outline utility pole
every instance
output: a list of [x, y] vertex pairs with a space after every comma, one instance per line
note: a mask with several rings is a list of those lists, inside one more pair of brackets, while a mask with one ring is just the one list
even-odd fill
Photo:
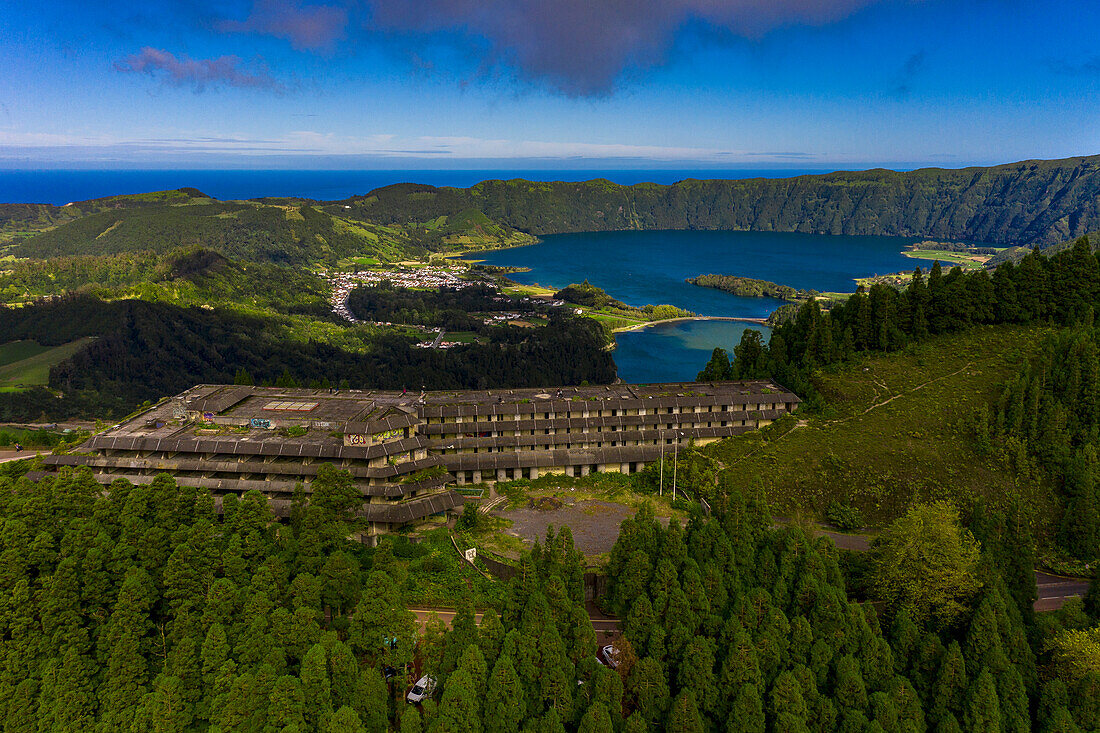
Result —
[[677, 431], [674, 446], [674, 469], [673, 480], [672, 495], [673, 503], [676, 499], [676, 481], [678, 462], [678, 447], [680, 436], [679, 430]]
[[663, 496], [663, 462], [664, 442], [663, 435], [659, 429], [658, 434], [659, 434], [660, 452], [660, 467], [659, 496]]

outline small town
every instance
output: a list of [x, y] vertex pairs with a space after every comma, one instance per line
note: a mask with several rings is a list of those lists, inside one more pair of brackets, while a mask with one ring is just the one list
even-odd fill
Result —
[[330, 300], [335, 313], [349, 322], [383, 326], [395, 325], [388, 322], [369, 322], [358, 319], [351, 314], [347, 306], [347, 298], [353, 289], [366, 285], [377, 285], [383, 282], [388, 282], [395, 287], [412, 289], [463, 288], [486, 283], [483, 279], [464, 279], [457, 276], [458, 270], [438, 268], [409, 268], [407, 269], [358, 271], [354, 272], [339, 272], [329, 273], [326, 277], [332, 289]]

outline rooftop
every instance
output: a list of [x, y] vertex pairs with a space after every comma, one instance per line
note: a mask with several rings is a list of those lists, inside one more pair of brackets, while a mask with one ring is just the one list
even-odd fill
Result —
[[[599, 403], [608, 402], [618, 406], [648, 404], [649, 399], [662, 406], [683, 403], [716, 402], [743, 403], [775, 394], [776, 401], [798, 402], [797, 396], [768, 380], [698, 383], [619, 384], [602, 386], [443, 391], [406, 391], [313, 389], [220, 385], [198, 385], [105, 432], [105, 436], [137, 436], [163, 439], [208, 436], [231, 429], [242, 439], [340, 443], [340, 432], [372, 432], [406, 427], [418, 423], [420, 413], [439, 414], [442, 408], [497, 411], [502, 407], [526, 405], [525, 412], [545, 403], [548, 410], [564, 411], [577, 402], [599, 410]], [[283, 435], [266, 428], [300, 426], [312, 427], [309, 437]]]

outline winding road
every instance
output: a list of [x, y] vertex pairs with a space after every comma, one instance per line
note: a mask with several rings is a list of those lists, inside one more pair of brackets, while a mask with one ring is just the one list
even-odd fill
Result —
[[[1090, 581], [1086, 579], [1059, 576], [1037, 570], [1035, 573], [1038, 595], [1034, 605], [1035, 611], [1048, 611], [1060, 609], [1068, 599], [1083, 596], [1088, 590]], [[860, 552], [870, 550], [870, 536], [862, 534], [849, 534], [818, 529], [817, 534], [831, 538], [838, 548]]]

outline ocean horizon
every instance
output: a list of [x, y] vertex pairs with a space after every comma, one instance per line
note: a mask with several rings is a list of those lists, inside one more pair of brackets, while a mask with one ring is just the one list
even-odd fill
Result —
[[485, 180], [520, 178], [537, 181], [584, 181], [601, 178], [623, 185], [642, 183], [670, 184], [689, 178], [710, 179], [782, 178], [810, 174], [825, 174], [837, 169], [817, 169], [489, 169], [453, 170], [412, 169], [390, 170], [329, 170], [89, 169], [0, 170], [0, 203], [34, 203], [59, 205], [102, 197], [192, 187], [219, 200], [230, 200], [269, 197], [294, 197], [318, 200], [338, 200], [367, 193], [376, 188], [399, 183], [419, 183], [437, 186], [468, 187]]

